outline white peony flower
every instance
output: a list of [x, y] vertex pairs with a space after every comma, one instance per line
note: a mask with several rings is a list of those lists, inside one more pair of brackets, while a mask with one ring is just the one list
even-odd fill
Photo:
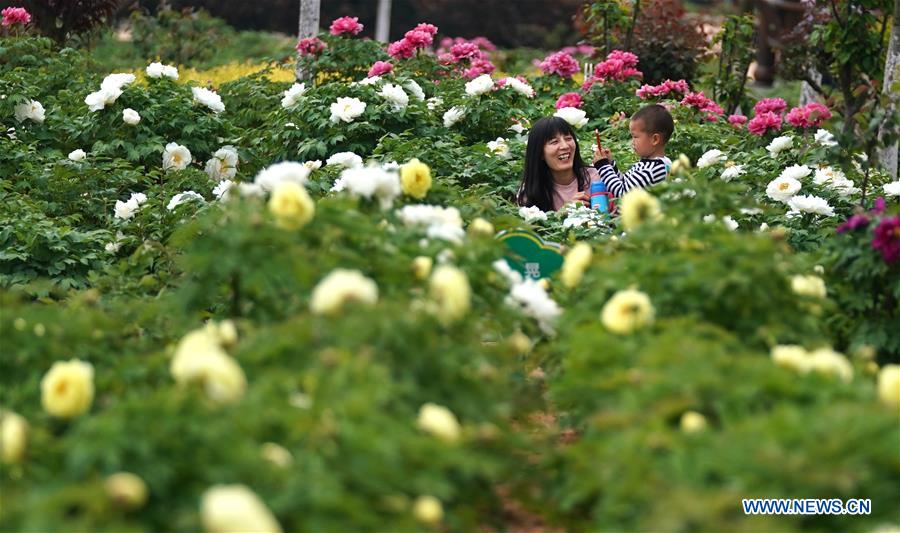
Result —
[[789, 177], [781, 177], [781, 176], [771, 181], [767, 186], [766, 191], [767, 196], [775, 201], [786, 202], [801, 189], [801, 184], [797, 179]]
[[382, 81], [382, 76], [373, 76], [371, 77], [367, 77], [363, 79], [358, 82], [353, 83], [350, 85], [355, 85], [372, 86], [376, 85]]
[[237, 184], [238, 190], [243, 197], [255, 197], [259, 198], [264, 197], [266, 192], [259, 184], [255, 183], [250, 183], [242, 182]]
[[539, 207], [535, 206], [529, 207], [520, 207], [519, 211], [519, 215], [526, 221], [541, 220], [547, 220], [547, 214], [540, 209]]
[[141, 120], [140, 114], [134, 110], [130, 108], [126, 108], [123, 112], [123, 122], [129, 125], [137, 125]]
[[356, 98], [340, 97], [330, 107], [331, 115], [330, 120], [334, 123], [342, 122], [349, 123], [364, 113], [366, 107], [366, 103]]
[[793, 137], [789, 136], [782, 136], [774, 138], [766, 148], [769, 152], [772, 157], [775, 157], [781, 152], [792, 147], [793, 143]]
[[184, 191], [173, 196], [167, 206], [167, 210], [174, 210], [177, 206], [190, 200], [197, 200], [205, 203], [205, 200], [203, 196], [193, 191]]
[[830, 147], [837, 146], [834, 135], [828, 131], [824, 129], [818, 129], [814, 137], [815, 141], [821, 145], [825, 147]]
[[146, 67], [146, 73], [149, 78], [157, 78], [168, 77], [175, 80], [179, 79], [179, 75], [176, 67], [163, 64], [159, 62], [154, 62]]
[[727, 215], [722, 217], [722, 221], [729, 230], [734, 231], [740, 226], [731, 216]]
[[443, 98], [435, 96], [426, 100], [426, 107], [431, 111], [440, 108], [443, 104]]
[[407, 226], [414, 227], [425, 227], [427, 237], [457, 243], [461, 243], [465, 235], [463, 228], [463, 221], [457, 209], [453, 207], [445, 208], [438, 206], [419, 204], [405, 206], [396, 212], [401, 221]]
[[449, 128], [451, 127], [464, 117], [465, 113], [464, 109], [458, 106], [454, 106], [447, 111], [443, 114], [443, 121], [444, 127]]
[[304, 186], [307, 182], [310, 171], [304, 164], [295, 162], [281, 162], [267, 167], [260, 171], [254, 179], [254, 183], [259, 186], [262, 190], [271, 192], [280, 184], [284, 182], [290, 182], [295, 183], [300, 186]]
[[516, 122], [508, 128], [508, 131], [511, 131], [519, 135], [522, 135], [527, 131], [525, 127], [521, 124], [517, 122]]
[[221, 201], [225, 201], [230, 198], [231, 190], [237, 185], [232, 181], [228, 179], [224, 179], [218, 183], [212, 192], [216, 199]]
[[888, 183], [883, 186], [883, 191], [886, 196], [900, 196], [900, 181], [896, 181], [894, 182]]
[[134, 74], [126, 73], [114, 73], [116, 74], [111, 74], [105, 77], [101, 84], [101, 90], [121, 90], [124, 86], [134, 82], [136, 78]]
[[401, 194], [399, 175], [395, 172], [388, 171], [378, 166], [370, 166], [363, 168], [348, 168], [342, 171], [341, 175], [335, 182], [331, 190], [337, 192], [345, 191], [354, 196], [369, 199], [374, 197], [378, 199], [382, 209], [390, 208], [395, 198]]
[[421, 101], [425, 101], [425, 96], [424, 92], [419, 84], [414, 80], [411, 79], [404, 83], [403, 87], [407, 89], [415, 98]]
[[703, 154], [698, 160], [696, 164], [696, 168], [705, 168], [726, 160], [727, 158], [721, 150], [715, 149], [711, 149]]
[[114, 87], [104, 89], [91, 93], [87, 97], [86, 95], [84, 102], [88, 105], [90, 112], [95, 112], [104, 109], [106, 105], [110, 105], [116, 101], [118, 97], [122, 95], [122, 90]]
[[721, 179], [725, 181], [729, 181], [746, 173], [742, 165], [733, 165], [728, 167], [723, 171], [721, 175]]
[[363, 165], [363, 161], [360, 156], [352, 152], [340, 152], [335, 154], [334, 154], [326, 160], [326, 165], [340, 165], [346, 168], [361, 168]]
[[21, 122], [27, 119], [37, 123], [43, 123], [45, 119], [45, 110], [43, 106], [40, 102], [33, 100], [29, 100], [17, 105], [14, 109], [15, 118], [17, 122]]
[[211, 110], [216, 113], [220, 113], [224, 111], [225, 107], [220, 96], [216, 92], [200, 87], [192, 87], [192, 91], [194, 102], [202, 104]]
[[512, 77], [508, 77], [504, 79], [505, 81], [504, 88], [510, 88], [530, 98], [534, 97], [535, 93], [534, 89], [529, 85], [516, 78]]
[[553, 325], [562, 311], [556, 302], [550, 298], [538, 280], [526, 279], [519, 283], [513, 284], [505, 301], [507, 305], [517, 308], [525, 315], [535, 319], [543, 332], [547, 334], [553, 334]]
[[510, 155], [510, 151], [509, 146], [506, 140], [499, 136], [496, 140], [487, 142], [487, 147], [490, 151], [499, 157], [504, 158], [508, 158]]
[[716, 221], [716, 215], [712, 214], [707, 214], [702, 217], [702, 221], [705, 223], [712, 223]]
[[168, 170], [172, 169], [177, 170], [182, 170], [188, 167], [192, 161], [192, 156], [187, 147], [171, 142], [166, 145], [163, 155], [163, 169]]
[[841, 170], [828, 166], [817, 168], [813, 180], [816, 185], [824, 186], [837, 192], [842, 196], [848, 196], [860, 192], [852, 180], [847, 179], [845, 174]]
[[494, 82], [489, 74], [483, 74], [465, 84], [465, 92], [470, 96], [478, 96], [491, 91], [494, 86]]
[[808, 176], [812, 173], [812, 169], [805, 165], [793, 165], [784, 169], [779, 176], [781, 178], [787, 178], [797, 180], [799, 180]]
[[[307, 161], [302, 164], [307, 167], [311, 172], [320, 168], [321, 168], [322, 164], [321, 160], [310, 160], [312, 161]], [[360, 159], [360, 163], [361, 165], [361, 161]]]
[[212, 158], [207, 161], [205, 168], [206, 173], [215, 181], [220, 181], [224, 179], [232, 179], [236, 174], [236, 168], [239, 162], [239, 158], [237, 152], [233, 146], [228, 145], [221, 148], [214, 153]]
[[287, 109], [295, 105], [306, 90], [305, 83], [294, 83], [289, 89], [283, 92], [283, 97], [281, 104], [284, 109]]
[[802, 212], [811, 213], [828, 216], [834, 216], [835, 212], [825, 199], [811, 195], [797, 195], [786, 201], [793, 212]]
[[378, 94], [383, 98], [390, 103], [392, 108], [397, 111], [405, 109], [408, 105], [409, 101], [409, 97], [403, 89], [403, 88], [398, 85], [387, 83], [381, 89]]
[[564, 107], [557, 110], [554, 116], [563, 119], [576, 129], [579, 129], [585, 125], [588, 121], [585, 111], [574, 107]]
[[81, 149], [76, 149], [68, 154], [68, 159], [72, 161], [80, 161], [86, 158], [86, 153]]
[[114, 217], [118, 219], [126, 220], [133, 217], [139, 207], [138, 202], [131, 199], [125, 202], [116, 201], [114, 209]]

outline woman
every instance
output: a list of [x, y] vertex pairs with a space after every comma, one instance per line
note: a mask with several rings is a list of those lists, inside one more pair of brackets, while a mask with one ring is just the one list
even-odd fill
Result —
[[589, 205], [590, 181], [600, 178], [594, 168], [585, 166], [579, 152], [578, 145], [574, 130], [566, 121], [558, 117], [545, 117], [536, 122], [529, 133], [524, 164], [524, 178], [517, 194], [517, 203], [521, 206], [536, 206], [543, 211], [556, 211], [568, 202], [579, 201]]

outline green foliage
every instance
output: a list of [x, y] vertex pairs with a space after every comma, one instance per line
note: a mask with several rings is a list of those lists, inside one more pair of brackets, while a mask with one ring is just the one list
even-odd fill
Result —
[[130, 18], [133, 43], [141, 58], [158, 58], [161, 62], [182, 65], [207, 61], [215, 55], [224, 42], [234, 32], [222, 20], [212, 17], [204, 10], [175, 10], [163, 4], [154, 17], [135, 10]]
[[733, 15], [728, 17], [720, 31], [714, 39], [714, 43], [718, 43], [721, 49], [718, 59], [717, 69], [708, 81], [712, 88], [712, 95], [715, 100], [720, 103], [727, 113], [731, 113], [738, 109], [750, 109], [749, 101], [746, 97], [745, 90], [748, 69], [755, 55], [754, 38], [755, 40], [754, 18], [748, 15], [737, 16]]

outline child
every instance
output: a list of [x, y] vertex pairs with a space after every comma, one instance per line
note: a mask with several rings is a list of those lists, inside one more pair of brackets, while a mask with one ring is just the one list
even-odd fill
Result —
[[623, 174], [618, 169], [615, 162], [611, 158], [611, 153], [608, 149], [600, 147], [594, 152], [594, 164], [612, 197], [620, 197], [630, 190], [636, 188], [646, 188], [665, 180], [673, 162], [665, 155], [665, 146], [674, 131], [674, 125], [672, 117], [664, 107], [655, 104], [643, 107], [632, 116], [630, 123], [633, 149], [641, 159]]

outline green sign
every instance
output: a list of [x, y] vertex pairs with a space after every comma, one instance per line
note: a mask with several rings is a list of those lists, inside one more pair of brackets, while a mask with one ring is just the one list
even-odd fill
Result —
[[505, 258], [510, 267], [522, 274], [525, 278], [538, 279], [550, 276], [562, 267], [563, 257], [560, 251], [560, 245], [552, 242], [546, 242], [533, 232], [524, 230], [502, 231], [497, 237], [507, 248]]

